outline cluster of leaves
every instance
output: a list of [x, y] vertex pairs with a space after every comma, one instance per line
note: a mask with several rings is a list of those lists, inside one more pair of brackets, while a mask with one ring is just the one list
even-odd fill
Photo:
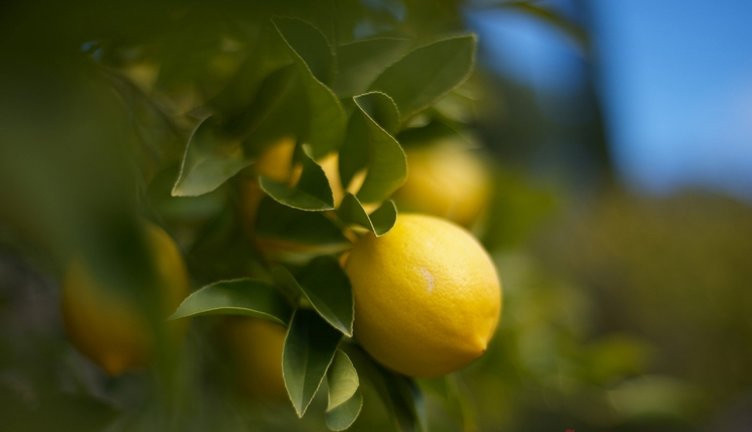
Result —
[[[390, 231], [398, 212], [390, 197], [405, 181], [408, 166], [399, 138], [436, 129], [425, 112], [469, 77], [473, 67], [476, 41], [474, 35], [456, 35], [419, 42], [400, 36], [369, 37], [334, 46], [314, 24], [298, 18], [277, 17], [258, 24], [253, 33], [251, 55], [228, 86], [190, 114], [198, 118], [189, 138], [172, 192], [173, 197], [195, 197], [210, 193], [253, 164], [257, 156], [278, 139], [292, 135], [298, 140], [294, 160], [303, 170], [294, 185], [261, 176], [256, 180], [266, 196], [257, 210], [255, 232], [281, 240], [322, 246], [347, 243], [346, 233], [350, 228], [379, 236]], [[272, 321], [287, 327], [282, 363], [284, 382], [295, 412], [302, 417], [325, 380], [329, 391], [325, 422], [331, 430], [346, 430], [357, 418], [362, 408], [361, 378], [375, 388], [400, 430], [420, 430], [424, 423], [420, 392], [413, 381], [382, 368], [352, 341], [354, 313], [350, 282], [335, 256], [320, 253], [301, 267], [288, 263], [267, 264], [259, 276], [225, 279], [208, 284], [185, 299], [172, 318], [177, 319], [210, 314], [243, 315]], [[335, 203], [329, 180], [318, 161], [335, 151], [339, 156], [339, 178], [345, 187], [360, 173], [366, 173], [357, 191], [346, 193], [341, 203]], [[364, 204], [376, 204], [376, 210], [368, 212]]]

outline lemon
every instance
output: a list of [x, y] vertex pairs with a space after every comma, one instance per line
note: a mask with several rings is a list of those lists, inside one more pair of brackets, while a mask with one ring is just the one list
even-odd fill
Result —
[[368, 353], [385, 366], [403, 374], [416, 377], [431, 377], [445, 374], [461, 368], [484, 353], [498, 323], [501, 309], [501, 286], [493, 263], [483, 248], [471, 234], [453, 223], [431, 216], [412, 214], [400, 214], [393, 229], [381, 237], [368, 234], [357, 241], [347, 259], [346, 270], [352, 285], [355, 307], [355, 337]]
[[406, 153], [409, 168], [407, 180], [401, 189], [396, 193], [395, 198], [400, 208], [410, 211], [430, 214], [446, 218], [464, 226], [469, 226], [476, 222], [486, 208], [490, 194], [490, 181], [488, 171], [483, 162], [472, 152], [451, 143], [437, 143], [408, 149]]
[[292, 182], [299, 177], [299, 170], [293, 163], [293, 154], [295, 149], [296, 143], [294, 138], [288, 136], [280, 139], [266, 148], [259, 156], [253, 166], [255, 170], [256, 174], [267, 177], [275, 181], [282, 183]]
[[282, 375], [282, 356], [285, 334], [285, 328], [278, 324], [257, 318], [233, 317], [226, 321], [224, 327], [224, 333], [231, 356], [235, 372], [234, 377], [240, 386], [249, 396], [268, 401], [283, 400], [287, 397]]
[[[153, 350], [154, 337], [144, 312], [134, 302], [111, 288], [104, 286], [80, 260], [74, 260], [65, 273], [61, 288], [62, 313], [65, 327], [70, 340], [79, 350], [111, 375], [120, 375], [126, 371], [143, 367], [148, 361]], [[152, 251], [157, 280], [153, 285], [162, 289], [162, 310], [166, 318], [188, 293], [188, 280], [187, 271], [180, 253], [173, 241], [161, 228], [150, 224], [147, 228], [148, 243]], [[179, 331], [180, 324], [174, 324], [172, 330]]]

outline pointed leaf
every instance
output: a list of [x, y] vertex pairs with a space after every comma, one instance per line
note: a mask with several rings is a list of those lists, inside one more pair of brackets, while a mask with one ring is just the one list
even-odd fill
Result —
[[357, 108], [351, 118], [346, 139], [340, 154], [340, 173], [343, 184], [348, 185], [358, 170], [367, 169], [367, 174], [357, 195], [361, 202], [366, 203], [380, 202], [386, 199], [405, 182], [407, 174], [407, 163], [405, 154], [398, 142], [373, 116], [377, 115], [388, 125], [391, 119], [398, 118], [396, 107], [387, 94], [372, 92], [352, 98]]
[[172, 196], [195, 196], [210, 192], [214, 190], [231, 177], [250, 164], [246, 158], [240, 141], [223, 135], [220, 131], [218, 122], [212, 117], [207, 117], [197, 125], [187, 143], [178, 177], [172, 191]]
[[294, 313], [284, 342], [283, 359], [283, 377], [288, 394], [297, 415], [302, 417], [316, 394], [335, 355], [341, 335], [323, 320], [313, 311], [300, 309]]
[[414, 381], [408, 378], [389, 371], [373, 361], [371, 357], [355, 345], [347, 344], [346, 351], [353, 362], [359, 374], [361, 381], [365, 380], [376, 390], [395, 423], [399, 431], [408, 432], [417, 432], [425, 430], [426, 416], [422, 395]]
[[379, 208], [369, 215], [358, 198], [347, 192], [337, 212], [338, 217], [347, 224], [354, 224], [365, 228], [372, 232], [378, 237], [388, 232], [395, 224], [397, 215], [397, 210], [393, 201], [389, 200], [383, 203]]
[[176, 319], [194, 316], [216, 314], [245, 315], [272, 320], [281, 324], [286, 324], [290, 315], [290, 309], [284, 298], [274, 287], [264, 282], [247, 278], [216, 282], [201, 288], [184, 299], [170, 319]]
[[274, 28], [271, 24], [255, 26], [244, 34], [243, 41], [246, 45], [244, 51], [253, 54], [246, 57], [234, 76], [216, 96], [207, 101], [207, 105], [217, 112], [229, 117], [229, 123], [243, 124], [243, 119], [248, 119], [252, 117], [249, 113], [249, 103], [263, 108], [268, 106], [258, 99], [259, 94], [264, 88], [269, 87], [270, 82], [266, 81], [268, 77], [285, 66], [291, 64], [283, 43]]
[[285, 65], [266, 76], [252, 102], [231, 117], [228, 121], [227, 127], [238, 135], [244, 137], [244, 146], [249, 154], [256, 155], [267, 146], [285, 136], [297, 136], [304, 127], [308, 115], [306, 107], [300, 103], [300, 99], [305, 96], [298, 70], [294, 65]]
[[363, 398], [360, 391], [356, 391], [354, 395], [348, 400], [331, 411], [326, 412], [325, 421], [327, 428], [333, 431], [342, 431], [348, 429], [357, 419], [361, 411], [363, 403]]
[[287, 18], [279, 17], [273, 19], [273, 23], [283, 36], [286, 42], [305, 63], [316, 78], [322, 82], [327, 83], [332, 80], [334, 73], [334, 64], [335, 60], [334, 53], [326, 38], [322, 32], [311, 24], [303, 20], [296, 18]]
[[370, 89], [384, 92], [393, 98], [400, 110], [403, 122], [422, 110], [428, 107], [441, 97], [464, 81], [469, 75], [474, 65], [474, 58], [477, 38], [473, 35], [464, 35], [444, 39], [416, 49], [411, 52], [388, 68], [371, 84]]
[[392, 136], [398, 131], [400, 125], [400, 112], [398, 106], [390, 96], [382, 92], [376, 91], [372, 91], [354, 97], [357, 106], [373, 120], [379, 126]]
[[307, 109], [307, 122], [301, 126], [300, 137], [303, 141], [311, 145], [313, 158], [319, 158], [339, 147], [343, 139], [346, 126], [347, 118], [343, 108], [334, 92], [315, 76], [303, 55], [296, 48], [303, 51], [303, 47], [296, 47], [300, 42], [300, 36], [296, 31], [289, 35], [290, 30], [289, 21], [279, 27], [275, 21], [275, 27], [288, 49], [295, 62], [305, 97], [300, 101]]
[[400, 58], [409, 47], [410, 43], [407, 39], [383, 37], [360, 40], [339, 46], [337, 50], [338, 70], [333, 86], [334, 91], [341, 97], [348, 97], [365, 92], [368, 87], [383, 70]]
[[325, 211], [334, 209], [334, 202], [332, 192], [324, 170], [309, 156], [308, 152], [304, 151], [302, 155], [302, 174], [295, 188], [262, 176], [259, 179], [259, 184], [262, 190], [279, 203], [295, 209], [307, 211]]
[[298, 300], [303, 294], [301, 289], [297, 281], [287, 268], [280, 265], [276, 265], [271, 268], [270, 272], [275, 284], [288, 298], [293, 304], [298, 304]]
[[328, 396], [327, 412], [331, 411], [349, 400], [357, 392], [359, 385], [359, 380], [357, 372], [351, 360], [342, 350], [338, 350], [336, 354], [333, 362], [327, 374]]
[[383, 235], [390, 231], [396, 222], [397, 214], [397, 209], [394, 201], [390, 200], [385, 202], [378, 208], [369, 215], [373, 229], [374, 234], [378, 237]]
[[336, 259], [330, 256], [321, 256], [313, 259], [302, 269], [297, 278], [301, 291], [321, 317], [338, 330], [347, 336], [352, 336], [354, 312], [351, 286], [349, 280]]

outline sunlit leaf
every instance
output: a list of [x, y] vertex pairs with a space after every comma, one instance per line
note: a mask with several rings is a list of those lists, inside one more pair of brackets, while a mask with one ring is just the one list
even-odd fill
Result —
[[374, 362], [371, 357], [354, 345], [347, 345], [346, 351], [358, 371], [361, 382], [366, 381], [376, 390], [390, 414], [398, 430], [404, 432], [413, 432], [424, 431], [426, 426], [426, 413], [423, 398], [416, 384], [411, 379], [391, 372]]
[[298, 274], [299, 289], [317, 312], [332, 326], [347, 336], [352, 336], [353, 328], [353, 305], [352, 292], [349, 280], [336, 259], [329, 256], [321, 256], [313, 259]]
[[262, 176], [259, 179], [259, 184], [262, 190], [279, 203], [295, 209], [310, 211], [322, 211], [334, 209], [333, 195], [324, 171], [309, 155], [305, 150], [302, 154], [302, 176], [294, 187], [287, 185]]
[[410, 43], [407, 39], [388, 37], [359, 40], [339, 46], [337, 50], [338, 65], [337, 74], [333, 86], [334, 91], [341, 97], [348, 97], [365, 92], [368, 87], [382, 71], [393, 63], [409, 48]]
[[377, 236], [380, 236], [388, 232], [393, 226], [396, 221], [397, 214], [397, 210], [393, 201], [389, 200], [385, 202], [376, 210], [369, 215], [356, 196], [347, 193], [337, 211], [338, 217], [347, 224], [351, 224], [358, 225], [369, 230]]
[[248, 278], [236, 279], [216, 282], [201, 288], [184, 299], [170, 319], [176, 319], [194, 316], [216, 314], [242, 315], [268, 319], [283, 324], [287, 323], [290, 313], [290, 309], [284, 298], [274, 287], [264, 282]]
[[[306, 61], [306, 57], [313, 57], [313, 52], [301, 44], [301, 34], [313, 35], [317, 33], [323, 38], [323, 34], [318, 30], [307, 28], [311, 25], [299, 20], [286, 20], [283, 25], [275, 25], [276, 29], [288, 48], [295, 62], [304, 95], [299, 102], [307, 108], [307, 121], [301, 127], [300, 136], [301, 140], [311, 145], [313, 158], [319, 158], [339, 147], [343, 139], [347, 120], [346, 114], [334, 92], [315, 76], [310, 66]], [[302, 55], [301, 52], [305, 52], [307, 56]]]
[[400, 124], [400, 112], [398, 107], [394, 100], [387, 94], [377, 91], [371, 91], [363, 94], [358, 95], [353, 98], [360, 110], [365, 113], [379, 126], [392, 136], [399, 130]]
[[469, 75], [474, 65], [476, 39], [474, 35], [463, 35], [444, 39], [416, 49], [411, 52], [388, 68], [371, 84], [370, 89], [384, 92], [393, 98], [399, 108], [403, 121], [426, 108], [448, 92], [463, 82]]
[[342, 350], [338, 350], [336, 354], [333, 362], [327, 374], [328, 396], [327, 411], [331, 411], [349, 400], [357, 392], [359, 385], [359, 380], [357, 372], [351, 360]]
[[313, 311], [301, 309], [294, 313], [285, 340], [283, 354], [283, 376], [288, 395], [299, 418], [303, 416], [318, 390], [335, 355], [342, 334], [320, 318], [318, 314]]
[[327, 412], [325, 417], [325, 421], [327, 428], [333, 431], [340, 431], [348, 429], [357, 419], [361, 411], [363, 403], [363, 398], [360, 391], [356, 391], [351, 398], [346, 401], [332, 410]]
[[287, 18], [279, 17], [273, 19], [273, 23], [283, 36], [286, 42], [305, 63], [316, 78], [323, 83], [329, 83], [333, 79], [334, 73], [334, 53], [326, 38], [322, 32], [311, 24], [303, 20], [296, 18]]
[[213, 191], [228, 179], [250, 164], [246, 158], [240, 140], [226, 136], [220, 131], [218, 122], [212, 117], [208, 117], [198, 124], [191, 136], [186, 147], [178, 177], [172, 191], [172, 196], [196, 196]]
[[407, 173], [407, 163], [405, 154], [398, 142], [376, 119], [382, 119], [389, 128], [393, 119], [399, 116], [396, 106], [386, 94], [374, 92], [353, 97], [356, 109], [351, 118], [345, 142], [340, 153], [339, 166], [342, 183], [348, 185], [357, 172], [363, 169], [367, 170], [366, 177], [356, 195], [364, 203], [380, 202], [386, 199], [404, 183]]

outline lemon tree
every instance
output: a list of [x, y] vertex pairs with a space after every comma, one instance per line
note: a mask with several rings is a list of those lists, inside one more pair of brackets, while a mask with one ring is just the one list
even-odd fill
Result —
[[[255, 276], [212, 283], [191, 294], [176, 311], [174, 319], [213, 314], [237, 314], [275, 321], [287, 327], [281, 358], [281, 377], [293, 409], [302, 418], [325, 383], [327, 395], [326, 424], [332, 430], [343, 430], [354, 424], [364, 405], [361, 383], [375, 387], [399, 428], [408, 430], [423, 427], [419, 393], [412, 377], [438, 376], [457, 370], [483, 354], [498, 322], [501, 304], [499, 278], [488, 255], [470, 233], [447, 221], [433, 217], [398, 213], [391, 196], [403, 187], [407, 197], [421, 176], [409, 180], [409, 160], [415, 158], [418, 174], [422, 169], [419, 158], [405, 153], [399, 139], [401, 133], [417, 133], [411, 122], [416, 115], [431, 115], [431, 106], [467, 79], [473, 64], [476, 38], [471, 35], [449, 36], [426, 43], [384, 40], [385, 58], [370, 79], [331, 75], [332, 52], [343, 60], [350, 56], [350, 46], [333, 47], [320, 30], [303, 20], [273, 19], [269, 30], [277, 35], [292, 61], [287, 72], [300, 87], [300, 100], [321, 110], [309, 112], [311, 122], [297, 130], [294, 124], [279, 125], [279, 137], [259, 143], [256, 153], [216, 130], [223, 125], [210, 116], [197, 126], [189, 141], [173, 195], [200, 195], [240, 177], [238, 213], [253, 248], [263, 257], [265, 270]], [[458, 184], [452, 199], [459, 199], [467, 183], [476, 190], [474, 202], [460, 220], [467, 223], [480, 212], [487, 188], [482, 165], [470, 161], [453, 178], [462, 180], [480, 170], [467, 182]], [[257, 356], [246, 363], [277, 378], [280, 372], [262, 360], [278, 348], [265, 349], [250, 340], [237, 350], [242, 357]], [[415, 67], [424, 62], [442, 62], [447, 70], [437, 79], [429, 79], [430, 72]], [[449, 166], [450, 156], [423, 171], [439, 171]], [[353, 65], [341, 64], [343, 70], [370, 59], [355, 56]], [[467, 201], [451, 204], [455, 212], [467, 206]], [[210, 168], [193, 162], [213, 158]], [[207, 153], [210, 148], [226, 150]]]
[[[191, 406], [219, 407], [206, 399], [222, 392], [211, 386], [223, 365], [214, 362], [212, 331], [220, 328], [230, 354], [233, 378], [256, 399], [287, 399], [290, 417], [317, 419], [332, 431], [355, 427], [378, 406], [398, 430], [421, 430], [427, 424], [420, 378], [441, 376], [457, 371], [482, 355], [500, 320], [501, 283], [489, 256], [469, 232], [449, 221], [469, 226], [481, 215], [488, 190], [483, 166], [453, 153], [422, 157], [420, 141], [455, 140], [469, 126], [467, 100], [457, 96], [473, 75], [477, 36], [460, 31], [458, 4], [447, 4], [449, 16], [422, 20], [423, 9], [408, 1], [389, 11], [368, 1], [339, 5], [286, 1], [243, 5], [226, 12], [199, 5], [181, 7], [138, 35], [118, 30], [81, 28], [78, 43], [86, 88], [101, 86], [113, 103], [120, 138], [115, 155], [82, 176], [82, 189], [69, 191], [64, 215], [74, 234], [49, 231], [66, 241], [60, 256], [83, 256], [69, 263], [61, 278], [64, 319], [72, 344], [110, 375], [158, 366], [158, 352], [188, 328], [187, 346], [173, 345], [173, 375], [157, 370], [155, 382], [172, 388], [157, 393], [166, 413], [155, 430], [189, 427]], [[123, 165], [113, 182], [98, 181], [111, 167]], [[89, 147], [79, 156], [95, 155], [105, 144]], [[175, 377], [181, 375], [199, 390], [191, 392]], [[147, 247], [138, 246], [139, 231], [144, 231]], [[437, 218], [408, 213], [403, 209], [434, 214]], [[89, 224], [99, 218], [113, 223]], [[106, 98], [91, 97], [95, 106]]]
[[[155, 336], [161, 323], [154, 323], [149, 314], [135, 298], [127, 292], [119, 291], [114, 281], [103, 280], [80, 258], [76, 258], [69, 266], [64, 276], [61, 289], [63, 319], [68, 335], [77, 348], [111, 375], [119, 375], [127, 371], [144, 367], [155, 350], [155, 344], [160, 342]], [[158, 316], [167, 317], [189, 292], [187, 271], [181, 255], [173, 240], [159, 227], [149, 224], [145, 232], [150, 260], [154, 268], [147, 289], [154, 290], [153, 298], [157, 301]], [[168, 331], [172, 333], [169, 337], [179, 337], [183, 332], [180, 325], [173, 323]]]

